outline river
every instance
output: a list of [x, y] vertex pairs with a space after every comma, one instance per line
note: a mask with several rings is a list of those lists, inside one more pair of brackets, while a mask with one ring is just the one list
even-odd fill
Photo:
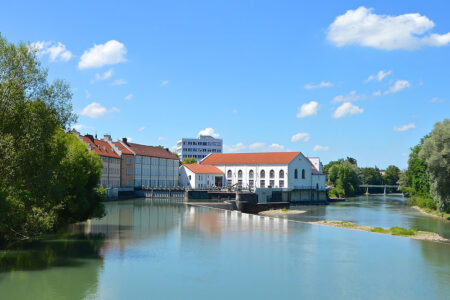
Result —
[[[107, 216], [100, 220], [94, 220], [73, 226], [64, 235], [50, 236], [41, 241], [18, 245], [14, 251], [0, 252], [0, 299], [219, 299], [242, 298], [251, 299], [298, 298], [371, 299], [447, 299], [450, 294], [450, 244], [421, 241], [405, 238], [315, 225], [212, 209], [170, 204], [166, 202], [137, 199], [106, 204]], [[416, 224], [413, 217], [400, 209], [396, 212], [395, 201], [384, 199], [372, 201], [360, 199], [346, 203], [313, 208], [321, 211], [320, 216], [315, 216], [309, 211], [309, 218], [347, 219], [370, 225], [391, 226], [392, 216], [405, 223], [393, 225]], [[382, 215], [376, 218], [377, 211]], [[423, 215], [417, 214], [419, 220]]]

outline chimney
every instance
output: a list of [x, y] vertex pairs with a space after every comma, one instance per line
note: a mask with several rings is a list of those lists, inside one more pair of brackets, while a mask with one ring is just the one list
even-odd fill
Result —
[[90, 134], [86, 134], [86, 137], [90, 140], [91, 140], [93, 144], [94, 142], [94, 137]]
[[122, 140], [126, 145], [127, 143], [127, 138], [122, 138]]
[[111, 142], [112, 141], [111, 136], [112, 135], [109, 135], [105, 134], [104, 137], [105, 142], [106, 141], [110, 141]]

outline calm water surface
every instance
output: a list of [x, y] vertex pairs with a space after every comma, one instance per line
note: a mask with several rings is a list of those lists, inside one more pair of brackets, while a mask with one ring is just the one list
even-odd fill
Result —
[[347, 299], [447, 299], [450, 294], [450, 245], [306, 224], [224, 211], [169, 204], [159, 201], [135, 200], [107, 204], [107, 217], [71, 228], [70, 235], [49, 238], [39, 243], [21, 245], [14, 251], [0, 253], [0, 299], [237, 299], [323, 298]]
[[299, 215], [292, 215], [287, 218], [291, 219], [305, 221], [330, 220], [342, 220], [351, 221], [362, 225], [387, 228], [398, 226], [406, 228], [414, 228], [426, 231], [435, 232], [446, 238], [450, 239], [450, 222], [446, 222], [434, 217], [426, 215], [406, 204], [406, 198], [399, 194], [385, 195], [373, 195], [348, 198], [345, 202], [334, 203], [327, 206], [294, 206], [293, 209], [305, 210], [306, 213]]

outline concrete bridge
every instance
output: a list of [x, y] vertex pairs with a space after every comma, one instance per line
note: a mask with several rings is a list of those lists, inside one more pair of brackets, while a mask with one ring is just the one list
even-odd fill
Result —
[[393, 188], [398, 189], [399, 187], [399, 185], [360, 185], [361, 188], [366, 188], [366, 195], [369, 195], [369, 188], [382, 188], [384, 189], [384, 193], [386, 196], [386, 192], [387, 188]]

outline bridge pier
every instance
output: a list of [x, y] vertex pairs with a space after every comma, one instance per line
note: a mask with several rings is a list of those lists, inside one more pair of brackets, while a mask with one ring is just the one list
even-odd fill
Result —
[[365, 195], [369, 195], [369, 187], [366, 187], [366, 191]]
[[384, 187], [384, 195], [386, 195], [386, 184]]

